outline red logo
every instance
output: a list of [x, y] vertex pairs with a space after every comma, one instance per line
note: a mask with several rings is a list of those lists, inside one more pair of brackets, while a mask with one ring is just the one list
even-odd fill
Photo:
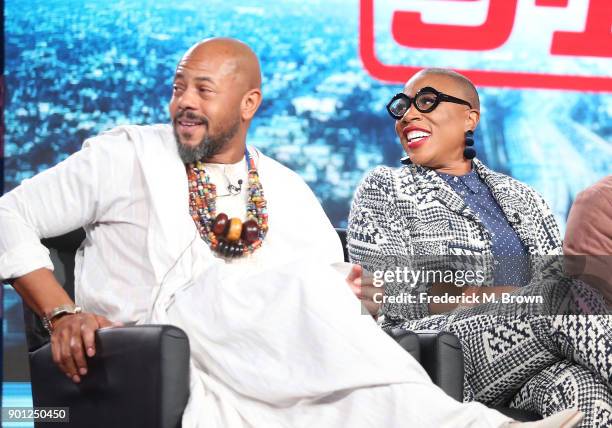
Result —
[[[395, 42], [402, 47], [410, 49], [432, 49], [463, 50], [468, 54], [477, 51], [491, 51], [499, 48], [507, 42], [513, 31], [517, 31], [516, 18], [518, 0], [489, 0], [485, 21], [478, 25], [458, 25], [425, 23], [419, 11], [393, 11], [389, 30]], [[612, 7], [609, 0], [589, 0], [583, 32], [553, 31], [549, 52], [550, 57], [558, 56], [606, 58], [612, 58]], [[602, 92], [612, 92], [612, 77], [597, 75], [574, 75], [534, 72], [467, 69], [458, 71], [472, 80], [476, 85], [518, 88], [532, 88], [563, 89]], [[411, 66], [399, 64], [385, 64], [378, 58], [375, 47], [375, 0], [360, 0], [360, 54], [365, 68], [374, 78], [394, 83], [404, 83], [415, 73], [429, 65]], [[567, 8], [570, 0], [535, 0], [535, 7]], [[453, 0], [473, 4], [481, 0]]]

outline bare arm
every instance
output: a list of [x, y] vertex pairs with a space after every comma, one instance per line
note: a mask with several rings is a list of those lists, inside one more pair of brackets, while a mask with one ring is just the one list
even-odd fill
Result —
[[17, 292], [23, 299], [27, 305], [41, 317], [45, 314], [50, 312], [54, 308], [66, 304], [74, 304], [74, 303], [49, 269], [41, 268], [15, 279], [11, 281], [13, 286]]
[[[0, 198], [0, 279], [7, 279], [31, 309], [41, 317], [59, 306], [75, 304], [52, 274], [52, 266], [47, 250], [40, 242], [41, 237], [56, 236], [102, 219], [108, 207], [114, 202], [113, 193], [108, 190], [111, 182], [107, 177], [119, 174], [129, 174], [115, 158], [122, 155], [127, 159], [124, 163], [130, 161], [130, 153], [114, 145], [100, 144], [82, 150], [56, 166], [28, 180]], [[79, 373], [83, 376], [87, 371], [85, 352], [90, 356], [95, 354], [94, 332], [98, 328], [113, 324], [105, 318], [89, 312], [71, 315], [64, 315], [54, 320], [51, 341], [53, 358], [63, 372], [76, 382], [80, 381]]]

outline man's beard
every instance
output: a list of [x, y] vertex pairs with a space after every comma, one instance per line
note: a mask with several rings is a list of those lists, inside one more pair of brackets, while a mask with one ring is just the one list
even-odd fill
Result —
[[176, 128], [176, 121], [184, 116], [188, 119], [200, 119], [204, 126], [208, 127], [208, 119], [197, 116], [189, 111], [185, 113], [179, 113], [173, 121], [173, 129], [178, 149], [179, 156], [184, 164], [193, 163], [199, 160], [204, 161], [208, 160], [222, 151], [227, 146], [230, 141], [238, 132], [240, 124], [240, 119], [238, 116], [235, 121], [215, 135], [205, 135], [199, 143], [195, 146], [189, 146], [181, 143], [180, 137]]

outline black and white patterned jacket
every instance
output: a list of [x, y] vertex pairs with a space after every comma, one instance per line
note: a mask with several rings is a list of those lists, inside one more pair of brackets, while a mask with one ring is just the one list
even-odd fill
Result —
[[[399, 266], [414, 266], [414, 260], [421, 256], [434, 256], [438, 261], [446, 256], [455, 259], [463, 257], [472, 260], [468, 263], [474, 266], [474, 259], [478, 259], [485, 271], [491, 276], [493, 270], [490, 265], [493, 261], [491, 236], [477, 216], [438, 174], [433, 169], [413, 164], [397, 168], [380, 166], [369, 173], [362, 182], [355, 194], [349, 218], [347, 245], [351, 262], [361, 264], [367, 271], [394, 270]], [[528, 186], [508, 176], [490, 170], [478, 160], [473, 159], [473, 168], [491, 190], [500, 207], [530, 255], [532, 280], [542, 271], [542, 255], [562, 255], [562, 244], [558, 227], [551, 211], [542, 197]], [[429, 315], [427, 304], [386, 304], [382, 306], [386, 317], [397, 320], [422, 318]], [[393, 281], [385, 281], [385, 294], [416, 293], [427, 289], [431, 284], [420, 284], [420, 288], [415, 288]]]

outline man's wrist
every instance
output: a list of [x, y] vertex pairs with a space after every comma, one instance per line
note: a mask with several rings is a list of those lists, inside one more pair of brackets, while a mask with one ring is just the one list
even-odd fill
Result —
[[64, 304], [56, 307], [45, 313], [42, 317], [42, 321], [43, 325], [50, 335], [53, 333], [54, 325], [60, 318], [66, 315], [77, 314], [82, 312], [82, 308], [76, 305], [72, 304]]

